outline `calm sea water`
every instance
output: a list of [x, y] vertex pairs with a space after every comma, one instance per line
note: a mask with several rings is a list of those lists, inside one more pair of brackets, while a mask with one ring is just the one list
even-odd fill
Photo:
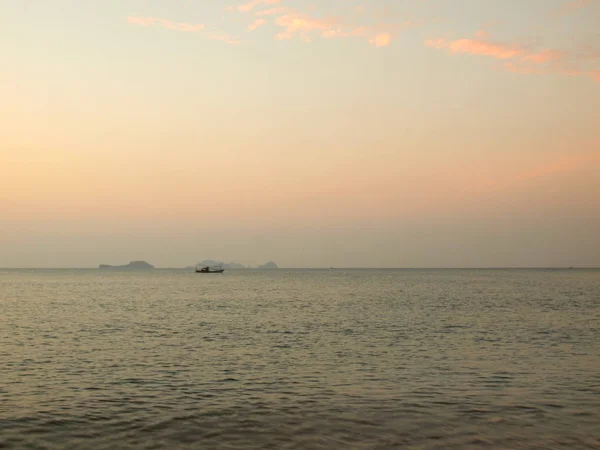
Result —
[[552, 270], [231, 271], [221, 275], [198, 275], [180, 270], [137, 273], [88, 270], [0, 271], [0, 448], [88, 449], [262, 448], [445, 449], [458, 448], [600, 448], [600, 271]]

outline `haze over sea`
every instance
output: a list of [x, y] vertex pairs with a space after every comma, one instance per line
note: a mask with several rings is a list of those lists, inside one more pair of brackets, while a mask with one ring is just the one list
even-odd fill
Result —
[[188, 448], [417, 448], [421, 449], [478, 448], [599, 448], [600, 439], [600, 270], [317, 270], [229, 271], [222, 275], [197, 275], [188, 271], [0, 270], [0, 447], [53, 449]]

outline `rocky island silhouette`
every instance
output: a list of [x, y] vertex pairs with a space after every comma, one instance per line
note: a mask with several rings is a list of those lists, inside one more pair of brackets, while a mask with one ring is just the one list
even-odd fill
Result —
[[154, 266], [144, 261], [131, 261], [128, 265], [116, 266], [101, 264], [98, 269], [105, 270], [113, 269], [122, 270], [152, 270], [156, 268]]
[[[157, 269], [153, 265], [145, 261], [131, 261], [129, 264], [116, 266], [104, 264], [99, 265], [98, 269], [103, 270], [152, 270]], [[227, 270], [236, 270], [251, 269], [251, 267], [235, 262], [226, 263], [214, 260], [204, 260], [196, 265], [196, 267], [210, 267], [219, 266]], [[269, 261], [255, 268], [262, 270], [268, 270], [279, 269], [278, 265], [273, 261]], [[189, 270], [195, 268], [192, 266], [187, 266], [183, 269]]]

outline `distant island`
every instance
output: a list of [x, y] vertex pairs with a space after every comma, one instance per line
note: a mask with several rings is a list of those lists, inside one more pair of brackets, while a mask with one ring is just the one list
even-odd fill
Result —
[[[222, 262], [214, 260], [205, 260], [201, 262], [196, 266], [204, 267], [209, 266], [209, 267], [220, 266], [224, 269], [228, 270], [232, 270], [251, 269], [251, 266], [246, 266], [242, 264], [233, 262], [227, 263]], [[259, 269], [279, 269], [278, 265], [274, 261], [270, 261], [266, 263], [257, 267]]]
[[[116, 266], [103, 264], [99, 265], [98, 269], [103, 270], [135, 270], [139, 271], [144, 270], [155, 270], [154, 266], [145, 261], [132, 261], [126, 265]], [[234, 262], [226, 263], [214, 260], [203, 260], [194, 267], [211, 267], [220, 266], [224, 269], [229, 270], [236, 270], [253, 269], [253, 267]], [[279, 269], [278, 265], [273, 260], [254, 268], [261, 270], [270, 270]], [[184, 270], [194, 270], [193, 266], [187, 266]]]
[[221, 266], [222, 268], [231, 270], [232, 269], [246, 269], [247, 267], [241, 264], [233, 262], [227, 263], [217, 261], [213, 260], [205, 260], [197, 264], [197, 266], [205, 267], [208, 266], [212, 267], [215, 266]]
[[111, 269], [122, 270], [151, 270], [155, 268], [154, 266], [144, 261], [133, 261], [126, 265], [118, 266], [107, 265], [101, 264], [98, 269], [105, 270]]

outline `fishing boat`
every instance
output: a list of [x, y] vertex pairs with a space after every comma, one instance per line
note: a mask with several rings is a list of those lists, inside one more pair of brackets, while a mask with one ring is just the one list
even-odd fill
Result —
[[212, 267], [208, 266], [205, 266], [201, 268], [196, 267], [195, 270], [196, 273], [223, 273], [224, 271], [225, 270], [221, 267], [223, 266]]

